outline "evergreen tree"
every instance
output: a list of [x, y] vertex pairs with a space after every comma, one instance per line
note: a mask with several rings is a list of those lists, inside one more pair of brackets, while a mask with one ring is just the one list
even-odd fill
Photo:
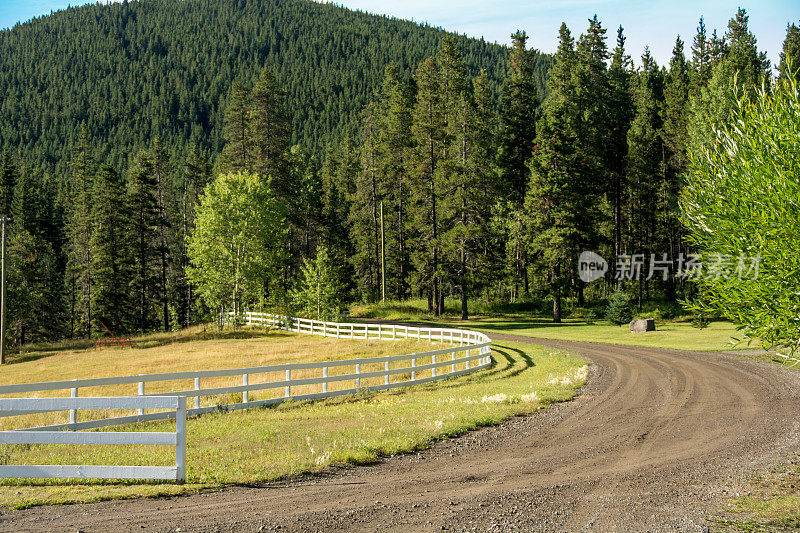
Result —
[[744, 9], [739, 8], [734, 18], [729, 21], [725, 39], [728, 44], [728, 48], [725, 59], [730, 62], [733, 71], [737, 76], [737, 83], [744, 87], [749, 91], [753, 91], [756, 87], [760, 87], [763, 82], [768, 88], [771, 80], [770, 63], [763, 52], [759, 53], [756, 44], [756, 38], [748, 28], [748, 17]]
[[[662, 253], [667, 252], [672, 259], [684, 252], [682, 227], [678, 218], [678, 207], [677, 203], [683, 174], [688, 164], [688, 129], [690, 85], [689, 66], [683, 53], [683, 41], [678, 37], [674, 48], [669, 70], [665, 76], [664, 89], [664, 101], [661, 109], [662, 123], [661, 137], [663, 142], [661, 176], [660, 184], [658, 192], [657, 241], [664, 247]], [[666, 287], [669, 299], [674, 297], [674, 276], [670, 276]]]
[[7, 148], [3, 151], [2, 160], [0, 163], [0, 215], [4, 215], [8, 216], [11, 212], [12, 205], [15, 186], [17, 181], [19, 172], [17, 164]]
[[501, 130], [499, 152], [499, 166], [507, 192], [507, 197], [520, 206], [523, 202], [528, 181], [529, 170], [526, 164], [531, 155], [534, 140], [536, 136], [536, 113], [538, 102], [538, 94], [533, 78], [533, 65], [534, 51], [526, 48], [528, 36], [524, 31], [518, 31], [511, 35], [512, 43], [500, 107], [500, 118]]
[[121, 180], [113, 169], [107, 165], [103, 165], [96, 174], [94, 182], [92, 217], [95, 227], [91, 240], [92, 258], [91, 270], [94, 287], [92, 294], [92, 302], [93, 330], [101, 334], [105, 333], [103, 324], [116, 334], [126, 331], [129, 325], [130, 307], [130, 294], [128, 284], [131, 274], [131, 258], [132, 248], [129, 236], [128, 226], [130, 218], [126, 212], [124, 187]]
[[134, 304], [134, 326], [139, 331], [148, 331], [154, 323], [153, 302], [158, 297], [155, 288], [158, 282], [154, 266], [157, 259], [157, 252], [154, 245], [158, 237], [159, 214], [156, 196], [157, 183], [154, 176], [152, 159], [150, 153], [144, 152], [139, 155], [137, 163], [129, 174], [127, 182], [127, 211], [131, 219], [131, 228], [133, 244], [133, 273], [130, 279], [130, 291]]
[[781, 78], [792, 76], [800, 82], [800, 28], [793, 23], [787, 26], [787, 30], [780, 57], [779, 73]]
[[612, 256], [617, 257], [622, 253], [625, 221], [624, 207], [626, 203], [626, 164], [628, 148], [627, 135], [633, 116], [633, 105], [631, 89], [631, 80], [633, 73], [633, 66], [630, 56], [626, 54], [623, 29], [620, 25], [617, 32], [617, 39], [608, 73], [609, 95], [607, 140], [606, 151], [606, 168], [610, 175], [610, 202], [613, 209], [613, 247]]
[[706, 28], [703, 17], [701, 17], [693, 43], [692, 50], [692, 91], [695, 96], [699, 95], [701, 89], [707, 85], [712, 75], [713, 68], [711, 44], [707, 36]]
[[91, 336], [92, 315], [91, 311], [92, 291], [92, 252], [91, 241], [95, 226], [91, 216], [93, 203], [93, 185], [95, 170], [95, 161], [88, 140], [88, 130], [83, 126], [79, 143], [74, 152], [72, 160], [69, 192], [71, 201], [68, 205], [67, 218], [67, 281], [70, 294], [71, 323], [70, 332], [87, 337]]
[[249, 171], [252, 166], [252, 143], [250, 122], [251, 110], [251, 95], [249, 90], [241, 83], [237, 81], [232, 84], [225, 111], [224, 146], [220, 159], [220, 172], [232, 172]]
[[569, 291], [573, 276], [571, 266], [577, 256], [582, 233], [586, 229], [580, 226], [579, 214], [587, 197], [580, 194], [580, 186], [584, 181], [585, 163], [581, 160], [582, 154], [578, 144], [579, 119], [575, 81], [572, 75], [577, 61], [574, 42], [566, 25], [562, 24], [559, 34], [559, 46], [551, 73], [550, 94], [543, 107], [542, 115], [537, 125], [537, 144], [529, 164], [531, 176], [525, 203], [525, 230], [527, 245], [547, 287], [547, 291], [553, 302], [553, 321], [559, 323], [562, 317], [562, 299]]
[[416, 244], [413, 259], [416, 270], [418, 289], [428, 297], [428, 308], [436, 317], [441, 314], [441, 299], [440, 242], [439, 211], [442, 192], [442, 180], [443, 170], [440, 166], [446, 147], [446, 115], [443, 108], [443, 99], [440, 70], [435, 58], [429, 58], [421, 63], [415, 73], [415, 79], [417, 86], [417, 99], [413, 113], [413, 133], [415, 142], [413, 182], [413, 191], [414, 197], [413, 216], [417, 227]]
[[253, 171], [261, 177], [270, 179], [271, 188], [278, 198], [287, 203], [294, 197], [288, 164], [289, 144], [291, 133], [291, 121], [284, 107], [285, 93], [269, 71], [264, 69], [255, 84], [250, 96], [250, 114], [247, 127], [247, 134], [252, 147]]
[[[661, 120], [659, 109], [663, 93], [661, 74], [647, 47], [645, 49], [641, 67], [637, 75], [634, 91], [635, 115], [628, 134], [628, 144], [627, 173], [631, 199], [630, 210], [631, 229], [629, 249], [637, 253], [644, 253], [646, 258], [655, 252], [655, 222], [657, 210], [657, 195], [661, 178], [663, 146], [659, 132], [661, 128]], [[639, 276], [638, 305], [641, 306], [645, 284], [644, 276]]]
[[380, 96], [382, 116], [380, 124], [378, 163], [381, 185], [381, 197], [384, 203], [384, 221], [386, 246], [387, 284], [386, 290], [388, 295], [401, 300], [407, 298], [410, 293], [410, 283], [409, 276], [411, 265], [409, 250], [409, 205], [410, 199], [409, 170], [412, 145], [411, 122], [411, 110], [413, 97], [411, 88], [400, 79], [399, 72], [394, 65], [389, 65], [386, 70], [384, 81]]

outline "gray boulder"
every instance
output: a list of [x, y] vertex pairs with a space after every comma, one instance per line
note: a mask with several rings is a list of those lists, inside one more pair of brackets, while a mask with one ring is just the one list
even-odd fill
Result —
[[645, 319], [635, 319], [630, 322], [629, 327], [631, 332], [641, 332], [654, 331], [656, 330], [654, 318], [647, 318]]

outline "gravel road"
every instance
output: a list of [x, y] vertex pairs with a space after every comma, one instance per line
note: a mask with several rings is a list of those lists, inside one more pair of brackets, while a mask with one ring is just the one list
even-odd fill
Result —
[[423, 453], [388, 458], [372, 466], [344, 469], [260, 487], [234, 487], [217, 492], [178, 497], [44, 507], [3, 513], [0, 530], [17, 531], [385, 531], [704, 531], [726, 496], [740, 490], [743, 475], [767, 467], [797, 449], [800, 442], [800, 374], [730, 355], [492, 335], [493, 339], [529, 342], [579, 353], [592, 361], [589, 380], [576, 400], [437, 444]]

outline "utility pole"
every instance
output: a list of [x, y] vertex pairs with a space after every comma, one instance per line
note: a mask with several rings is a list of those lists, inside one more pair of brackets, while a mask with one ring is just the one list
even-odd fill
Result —
[[381, 239], [381, 284], [382, 302], [385, 302], [386, 294], [386, 287], [385, 264], [385, 245], [384, 224], [383, 205], [383, 201], [381, 201], [380, 206], [380, 217]]
[[4, 343], [5, 329], [5, 247], [6, 223], [10, 222], [10, 218], [4, 215], [0, 217], [0, 224], [2, 227], [2, 235], [0, 239], [2, 243], [0, 246], [0, 262], [2, 266], [0, 268], [0, 365], [5, 363]]

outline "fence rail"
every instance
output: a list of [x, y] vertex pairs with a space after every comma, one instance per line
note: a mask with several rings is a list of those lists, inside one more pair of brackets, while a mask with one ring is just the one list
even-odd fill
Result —
[[[187, 409], [188, 416], [206, 414], [218, 409], [231, 410], [271, 405], [290, 400], [302, 401], [353, 394], [365, 390], [376, 391], [424, 383], [457, 376], [483, 369], [491, 365], [491, 340], [480, 332], [459, 329], [421, 327], [387, 324], [343, 323], [327, 322], [262, 313], [247, 312], [237, 318], [246, 324], [270, 326], [289, 331], [339, 338], [386, 340], [410, 339], [450, 344], [446, 348], [402, 355], [307, 363], [293, 363], [232, 369], [178, 372], [8, 385], [0, 386], [0, 395], [68, 390], [73, 399], [78, 398], [81, 388], [135, 384], [138, 397], [176, 397], [193, 398], [194, 407]], [[147, 406], [136, 407], [136, 414], [91, 420], [79, 421], [77, 408], [63, 408], [69, 411], [69, 423], [25, 428], [25, 431], [81, 430], [130, 423], [175, 418], [175, 411], [146, 413]], [[193, 380], [193, 388], [180, 390], [182, 384], [176, 383], [169, 392], [147, 392], [147, 383]], [[201, 406], [201, 398], [242, 393], [242, 402]], [[203, 379], [241, 376], [241, 385], [202, 387]], [[250, 392], [284, 389], [281, 396], [257, 400], [250, 398]], [[57, 411], [42, 403], [34, 403], [42, 407], [28, 409], [25, 414]], [[297, 394], [296, 388], [320, 385], [322, 390]], [[254, 377], [268, 378], [275, 373], [283, 375], [285, 379], [258, 382]], [[0, 417], [24, 414], [10, 408], [0, 410]], [[352, 386], [331, 391], [329, 385], [352, 382]], [[351, 367], [351, 372], [329, 375], [329, 370]], [[320, 371], [315, 377], [296, 377], [301, 372]], [[375, 380], [383, 377], [383, 383], [368, 384], [367, 380]], [[390, 380], [409, 374], [410, 379]], [[372, 366], [373, 370], [363, 371], [362, 366]], [[416, 365], [421, 359], [431, 362]], [[375, 371], [374, 366], [383, 364], [382, 368]], [[116, 409], [109, 404], [103, 409]], [[39, 402], [52, 398], [41, 398]]]
[[175, 446], [175, 466], [73, 465], [0, 465], [0, 478], [74, 478], [143, 479], [173, 480], [183, 483], [186, 476], [186, 398], [179, 396], [132, 396], [128, 397], [56, 398], [0, 398], [0, 414], [7, 417], [35, 412], [92, 410], [99, 409], [167, 409], [174, 410], [170, 413], [176, 420], [176, 432], [79, 432], [57, 431], [0, 431], [0, 444], [61, 444], [84, 445], [94, 444], [111, 445], [166, 445]]

